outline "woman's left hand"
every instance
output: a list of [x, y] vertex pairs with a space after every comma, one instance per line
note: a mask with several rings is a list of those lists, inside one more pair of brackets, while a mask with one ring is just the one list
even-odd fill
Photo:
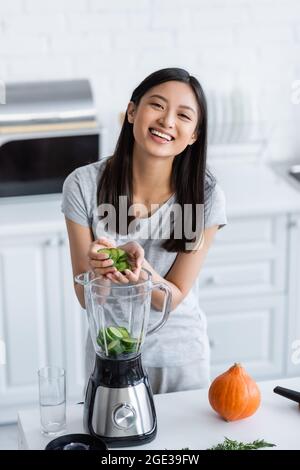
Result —
[[134, 241], [125, 244], [117, 247], [124, 250], [127, 254], [132, 268], [131, 270], [127, 269], [122, 273], [118, 271], [114, 273], [109, 273], [105, 276], [117, 284], [128, 284], [129, 282], [134, 283], [138, 282], [140, 275], [140, 273], [144, 259], [144, 250], [140, 244]]

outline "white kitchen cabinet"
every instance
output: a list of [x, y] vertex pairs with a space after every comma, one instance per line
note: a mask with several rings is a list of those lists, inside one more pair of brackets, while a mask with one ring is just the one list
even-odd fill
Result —
[[199, 284], [201, 298], [229, 297], [241, 295], [284, 293], [286, 289], [286, 281], [287, 263], [286, 259], [287, 247], [287, 215], [274, 216], [266, 215], [259, 217], [242, 217], [229, 219], [228, 225], [217, 232], [215, 241], [212, 248], [209, 252], [203, 269], [199, 277]]
[[288, 277], [289, 283], [288, 314], [288, 330], [286, 363], [288, 375], [293, 376], [300, 376], [300, 214], [294, 214], [290, 216], [289, 221], [290, 243], [288, 255], [289, 268]]
[[1, 275], [0, 285], [1, 331], [0, 336], [5, 341], [6, 355], [6, 364], [1, 367], [0, 398], [0, 418], [1, 422], [11, 418], [15, 404], [25, 404], [37, 399], [37, 369], [43, 365], [53, 362], [61, 365], [63, 361], [62, 340], [61, 330], [57, 327], [61, 317], [61, 304], [57, 287], [59, 267], [58, 253], [56, 249], [57, 239], [57, 234], [14, 234], [9, 237], [1, 237], [0, 250]]
[[211, 371], [212, 377], [219, 375], [230, 367], [236, 362], [241, 363], [255, 379], [281, 377], [284, 372], [284, 356], [285, 340], [283, 332], [285, 331], [285, 297], [280, 296], [260, 296], [262, 297], [224, 299], [222, 303], [218, 301], [204, 301], [203, 306], [207, 314], [212, 366]]
[[60, 236], [60, 243], [59, 247], [61, 263], [61, 270], [63, 289], [64, 330], [65, 359], [68, 381], [69, 396], [78, 397], [81, 401], [83, 397], [84, 383], [84, 369], [85, 347], [86, 337], [88, 329], [88, 324], [86, 316], [86, 311], [82, 309], [76, 297], [74, 290], [72, 269], [70, 259], [69, 244], [66, 232]]
[[[68, 271], [69, 255], [62, 234], [55, 231], [45, 231], [22, 234], [18, 233], [0, 237], [0, 338], [4, 341], [6, 352], [6, 364], [0, 366], [0, 423], [16, 420], [16, 411], [21, 407], [32, 404], [37, 401], [37, 369], [46, 365], [66, 366], [69, 396], [79, 398], [83, 383], [83, 376], [80, 376], [81, 370], [82, 344], [76, 340], [80, 337], [82, 316], [76, 304], [72, 283], [72, 276]], [[75, 359], [79, 364], [77, 376], [73, 373]]]
[[207, 316], [211, 351], [212, 377], [224, 372], [235, 362], [241, 362], [256, 379], [285, 376], [287, 308], [287, 282], [289, 233], [288, 215], [265, 215], [261, 216], [236, 217], [229, 220], [228, 225], [217, 233], [215, 242], [208, 256], [198, 281], [198, 293], [201, 305]]

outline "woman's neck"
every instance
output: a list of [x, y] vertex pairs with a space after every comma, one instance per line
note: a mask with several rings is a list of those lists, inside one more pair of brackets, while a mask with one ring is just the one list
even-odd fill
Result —
[[159, 202], [160, 199], [167, 198], [173, 193], [171, 178], [173, 158], [166, 158], [147, 155], [143, 157], [135, 152], [133, 154], [133, 187], [134, 197], [144, 201], [155, 201]]

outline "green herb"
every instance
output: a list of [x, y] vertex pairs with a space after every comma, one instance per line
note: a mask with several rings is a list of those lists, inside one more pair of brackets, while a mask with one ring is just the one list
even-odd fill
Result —
[[245, 443], [232, 440], [226, 437], [225, 438], [224, 442], [212, 447], [206, 450], [255, 450], [261, 448], [271, 447], [275, 447], [277, 445], [270, 443], [266, 442], [263, 440], [256, 440], [251, 443]]

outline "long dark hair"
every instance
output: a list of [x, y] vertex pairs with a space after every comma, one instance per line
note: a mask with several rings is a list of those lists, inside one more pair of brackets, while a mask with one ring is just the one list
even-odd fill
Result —
[[[205, 96], [199, 81], [185, 70], [180, 68], [166, 68], [157, 71], [145, 78], [133, 92], [130, 100], [137, 106], [145, 93], [153, 87], [168, 81], [177, 81], [186, 83], [193, 89], [199, 108], [199, 121], [196, 128], [197, 139], [192, 145], [188, 145], [183, 151], [174, 158], [171, 177], [172, 186], [175, 190], [177, 203], [183, 208], [185, 204], [191, 204], [192, 210], [192, 227], [195, 228], [196, 204], [202, 204], [206, 203], [206, 207], [215, 184], [215, 179], [206, 167], [207, 139], [207, 108]], [[116, 229], [119, 234], [119, 196], [127, 196], [128, 208], [132, 203], [133, 199], [132, 176], [133, 172], [132, 163], [133, 148], [134, 144], [133, 126], [125, 116], [121, 131], [113, 155], [108, 159], [98, 186], [97, 197], [99, 205], [105, 203], [112, 204], [116, 211]], [[192, 241], [186, 239], [182, 229], [182, 239], [174, 238], [174, 229], [169, 239], [165, 240], [162, 246], [169, 252], [186, 252], [186, 244]], [[134, 216], [127, 216], [128, 224], [134, 220]]]

